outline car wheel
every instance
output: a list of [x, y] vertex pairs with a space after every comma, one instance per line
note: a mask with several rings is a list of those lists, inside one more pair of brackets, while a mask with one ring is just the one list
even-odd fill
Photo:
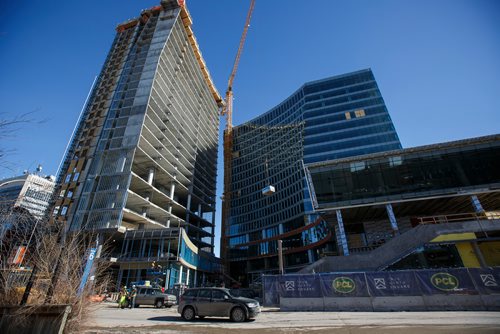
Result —
[[155, 307], [158, 308], [162, 308], [163, 306], [163, 301], [159, 299], [159, 301], [158, 299], [155, 303]]
[[231, 311], [230, 318], [233, 322], [242, 322], [246, 320], [246, 315], [244, 311], [241, 307], [236, 307]]
[[187, 321], [191, 321], [195, 319], [195, 312], [193, 308], [189, 306], [187, 307], [185, 307], [182, 312], [182, 318]]

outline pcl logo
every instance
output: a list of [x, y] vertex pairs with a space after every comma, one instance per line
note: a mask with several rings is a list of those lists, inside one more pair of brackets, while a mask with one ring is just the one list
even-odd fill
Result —
[[285, 281], [285, 289], [288, 291], [294, 291], [295, 289], [295, 281]]
[[351, 278], [345, 277], [338, 277], [333, 280], [332, 285], [333, 288], [336, 292], [345, 294], [350, 293], [355, 290], [355, 283]]
[[437, 273], [433, 275], [432, 274], [431, 281], [432, 285], [438, 289], [444, 291], [451, 291], [457, 289], [459, 285], [459, 280], [454, 276], [450, 274], [446, 273]]

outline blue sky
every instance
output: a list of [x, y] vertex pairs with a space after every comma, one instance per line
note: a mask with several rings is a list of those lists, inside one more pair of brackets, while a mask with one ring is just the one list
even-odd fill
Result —
[[[408, 147], [498, 133], [500, 128], [500, 1], [492, 0], [377, 0], [315, 0], [257, 0], [253, 19], [235, 83], [234, 124], [242, 123], [270, 109], [296, 90], [305, 82], [370, 67], [373, 71], [404, 147]], [[41, 162], [46, 174], [55, 174], [83, 103], [94, 78], [99, 72], [113, 39], [115, 25], [138, 15], [141, 10], [158, 4], [159, 0], [16, 1], [2, 0], [0, 6], [0, 117], [6, 118], [34, 111], [33, 117], [46, 122], [23, 125], [15, 137], [1, 140], [0, 147], [13, 150], [5, 159], [10, 168], [0, 168], [0, 178], [16, 175], [27, 169], [32, 170]], [[220, 92], [224, 93], [250, 0], [186, 0], [194, 22], [193, 28], [213, 78]], [[220, 155], [218, 193], [222, 193], [222, 155]]]

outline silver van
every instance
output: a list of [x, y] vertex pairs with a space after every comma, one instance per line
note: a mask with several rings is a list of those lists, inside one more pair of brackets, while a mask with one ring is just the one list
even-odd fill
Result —
[[255, 317], [261, 312], [259, 302], [253, 299], [232, 296], [228, 289], [222, 288], [194, 288], [188, 290], [181, 296], [178, 307], [178, 311], [184, 320], [190, 321], [194, 320], [196, 316], [203, 318], [207, 316], [224, 317], [229, 317], [232, 321], [241, 322]]

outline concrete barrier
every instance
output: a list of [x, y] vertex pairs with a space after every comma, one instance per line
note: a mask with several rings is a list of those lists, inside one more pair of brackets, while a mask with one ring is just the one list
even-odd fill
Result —
[[500, 295], [481, 295], [481, 299], [487, 311], [500, 311]]
[[383, 311], [490, 311], [500, 311], [500, 295], [446, 295], [419, 296], [368, 297], [336, 297], [314, 298], [280, 298], [280, 311], [361, 311], [365, 312], [374, 311], [378, 312]]
[[[71, 310], [71, 306], [67, 305], [45, 305], [34, 308], [31, 305], [22, 307], [18, 306], [6, 306], [0, 307], [0, 333], [7, 334], [11, 333], [20, 334], [37, 334], [54, 333], [63, 334], [67, 318]], [[21, 316], [18, 313], [23, 311], [24, 308], [28, 311]], [[29, 308], [33, 308], [33, 310], [29, 310]]]
[[323, 298], [286, 298], [280, 297], [280, 310], [283, 311], [324, 311], [324, 303]]
[[370, 297], [325, 297], [324, 299], [325, 311], [373, 311], [373, 308]]
[[425, 311], [426, 309], [422, 296], [392, 296], [390, 297], [372, 297], [372, 301], [373, 311]]
[[479, 295], [446, 295], [436, 295], [422, 296], [427, 310], [430, 311], [479, 311], [486, 310], [485, 306]]

